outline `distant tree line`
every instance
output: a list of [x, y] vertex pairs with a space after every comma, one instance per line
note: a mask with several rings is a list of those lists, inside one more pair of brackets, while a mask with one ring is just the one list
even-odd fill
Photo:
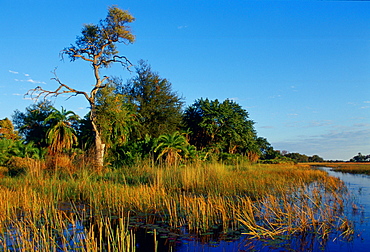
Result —
[[357, 153], [359, 154], [350, 159], [350, 162], [370, 162], [370, 154], [368, 155], [364, 155], [360, 153]]
[[282, 153], [283, 156], [292, 160], [295, 162], [299, 163], [310, 162], [324, 162], [325, 160], [321, 157], [317, 156], [319, 155], [308, 156], [304, 154], [296, 153], [291, 153], [284, 151]]

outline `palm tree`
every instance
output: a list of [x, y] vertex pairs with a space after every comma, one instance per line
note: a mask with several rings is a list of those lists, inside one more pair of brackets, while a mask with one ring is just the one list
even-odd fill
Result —
[[158, 144], [156, 148], [155, 147], [154, 152], [158, 152], [159, 150], [159, 154], [157, 159], [159, 159], [164, 156], [166, 156], [166, 160], [167, 164], [171, 165], [172, 164], [176, 164], [178, 159], [181, 158], [180, 152], [181, 153], [185, 155], [186, 155], [188, 151], [187, 147], [188, 143], [186, 140], [185, 136], [176, 131], [172, 134], [168, 134], [160, 135], [158, 139]]
[[72, 127], [72, 121], [77, 120], [78, 116], [72, 111], [67, 111], [62, 107], [61, 111], [56, 110], [58, 109], [53, 109], [53, 112], [45, 119], [44, 124], [49, 123], [52, 125], [47, 132], [47, 142], [49, 145], [50, 151], [52, 154], [64, 152], [62, 151], [65, 150], [71, 149], [73, 145], [77, 144], [77, 138], [75, 130]]

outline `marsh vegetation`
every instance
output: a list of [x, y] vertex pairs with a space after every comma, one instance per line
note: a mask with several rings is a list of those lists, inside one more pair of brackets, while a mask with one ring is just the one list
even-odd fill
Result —
[[[3, 251], [31, 250], [36, 248], [40, 251], [69, 251], [71, 244], [83, 251], [132, 251], [136, 250], [135, 232], [143, 228], [159, 238], [166, 239], [175, 246], [177, 240], [189, 235], [193, 237], [210, 234], [217, 232], [225, 237], [233, 233], [243, 234], [249, 239], [274, 238], [278, 236], [301, 236], [307, 234], [316, 234], [323, 242], [333, 233], [342, 238], [350, 238], [353, 233], [352, 223], [343, 215], [343, 209], [346, 202], [346, 188], [339, 179], [328, 176], [326, 172], [299, 165], [277, 165], [245, 164], [237, 166], [229, 166], [218, 163], [177, 166], [154, 166], [144, 163], [128, 169], [112, 170], [96, 173], [83, 168], [71, 175], [62, 171], [50, 174], [46, 171], [34, 169], [16, 177], [5, 176], [0, 180], [1, 210], [1, 247]], [[70, 233], [71, 227], [79, 227], [80, 236]]]
[[359, 174], [363, 174], [370, 175], [370, 163], [368, 162], [362, 162], [364, 163], [359, 162], [353, 163], [343, 162], [340, 162], [336, 163], [328, 163], [324, 164], [314, 163], [312, 164], [316, 166], [326, 167], [330, 167], [335, 171], [344, 173]]

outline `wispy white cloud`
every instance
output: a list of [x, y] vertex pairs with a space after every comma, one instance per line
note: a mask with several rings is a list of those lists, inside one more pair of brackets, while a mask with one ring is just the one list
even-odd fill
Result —
[[370, 108], [370, 106], [367, 105], [363, 106], [362, 107], [362, 103], [368, 104], [370, 103], [370, 101], [364, 101], [361, 103], [359, 102], [348, 102], [347, 104], [354, 106], [355, 106], [361, 109], [365, 109]]
[[290, 88], [290, 90], [294, 92], [298, 92], [297, 86], [291, 85]]
[[370, 128], [370, 124], [368, 123], [357, 123], [352, 126], [356, 127], [360, 127], [359, 128], [363, 127], [366, 128], [366, 127], [369, 128]]
[[[28, 82], [34, 84], [47, 84], [43, 81], [35, 80], [30, 77], [30, 74], [26, 73], [21, 74], [26, 77], [28, 78], [26, 79], [14, 79], [15, 81], [20, 82]], [[11, 73], [14, 74], [19, 74], [19, 72], [11, 70], [7, 70]]]
[[[312, 121], [305, 122], [307, 121], [298, 121], [288, 122], [284, 125], [287, 127], [302, 128], [302, 129], [307, 128], [321, 127], [328, 126], [332, 125], [334, 123], [330, 120], [312, 120]], [[296, 114], [291, 114], [291, 116], [294, 116], [298, 114]]]
[[309, 121], [307, 126], [305, 127], [320, 127], [325, 126], [332, 125], [332, 121], [328, 120], [323, 120], [321, 121]]
[[44, 81], [40, 81], [34, 80], [31, 78], [30, 78], [26, 80], [15, 79], [15, 81], [22, 82], [29, 82], [35, 84], [46, 84]]
[[32, 79], [28, 79], [27, 81], [26, 79], [26, 82], [30, 82], [36, 84], [47, 84], [45, 82], [41, 81], [37, 81]]
[[272, 129], [276, 127], [273, 126], [262, 126], [258, 128], [268, 129]]
[[270, 99], [280, 98], [283, 96], [279, 94], [278, 95], [274, 95], [267, 98], [271, 98]]
[[186, 25], [180, 25], [182, 26], [178, 26], [177, 29], [185, 29], [189, 27]]

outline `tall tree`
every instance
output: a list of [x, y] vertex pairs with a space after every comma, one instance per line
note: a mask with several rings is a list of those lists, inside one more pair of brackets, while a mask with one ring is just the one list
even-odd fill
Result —
[[143, 60], [141, 60], [136, 68], [136, 76], [128, 81], [125, 86], [118, 86], [119, 92], [127, 96], [127, 97], [137, 111], [139, 120], [141, 123], [141, 130], [142, 136], [149, 135], [152, 137], [157, 137], [163, 134], [167, 134], [172, 133], [179, 129], [182, 116], [182, 107], [184, 103], [182, 97], [172, 90], [172, 84], [166, 79], [160, 77], [158, 73], [152, 71], [151, 66]]
[[133, 43], [135, 38], [127, 24], [133, 22], [134, 18], [130, 13], [114, 6], [108, 8], [108, 14], [106, 18], [102, 20], [97, 24], [88, 24], [84, 25], [81, 36], [77, 37], [76, 44], [64, 49], [61, 54], [62, 56], [67, 55], [73, 62], [77, 59], [82, 59], [92, 66], [95, 83], [91, 91], [87, 92], [75, 89], [63, 83], [54, 72], [55, 76], [53, 79], [60, 85], [54, 91], [46, 90], [39, 86], [34, 89], [30, 90], [28, 94], [36, 98], [43, 96], [46, 98], [50, 96], [57, 96], [63, 94], [69, 94], [72, 96], [79, 95], [83, 95], [90, 104], [90, 119], [95, 136], [95, 141], [96, 163], [98, 167], [102, 167], [104, 162], [104, 154], [105, 144], [102, 140], [101, 133], [97, 125], [96, 102], [96, 96], [98, 91], [107, 87], [108, 80], [108, 76], [101, 76], [101, 69], [110, 67], [114, 63], [118, 63], [127, 68], [132, 65], [126, 57], [118, 55], [117, 43]]
[[190, 131], [190, 143], [194, 145], [199, 149], [211, 149], [217, 152], [239, 153], [258, 152], [256, 140], [257, 138], [256, 133], [253, 126], [254, 122], [249, 119], [248, 112], [235, 102], [228, 99], [221, 103], [217, 99], [213, 101], [206, 99], [199, 99], [192, 105], [187, 108], [184, 113], [184, 124]]

